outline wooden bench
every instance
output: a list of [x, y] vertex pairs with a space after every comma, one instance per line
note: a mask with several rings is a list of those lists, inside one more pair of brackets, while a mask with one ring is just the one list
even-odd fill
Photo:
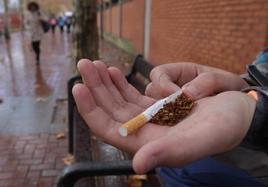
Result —
[[[79, 186], [96, 186], [105, 186], [105, 182], [100, 180], [96, 181], [88, 178], [90, 176], [113, 176], [117, 175], [124, 176], [132, 174], [136, 174], [132, 168], [132, 164], [131, 157], [125, 153], [113, 147], [102, 142], [92, 135], [91, 136], [90, 131], [86, 124], [78, 113], [72, 93], [72, 88], [77, 82], [81, 82], [81, 76], [75, 76], [68, 81], [68, 107], [69, 129], [69, 152], [75, 156], [75, 163], [65, 168], [59, 178], [58, 187], [65, 187], [74, 186], [79, 180]], [[153, 67], [151, 64], [144, 60], [143, 55], [138, 55], [135, 59], [129, 74], [126, 77], [127, 81], [140, 91], [143, 94], [145, 90], [149, 75]], [[115, 178], [113, 177], [111, 181], [117, 184], [112, 184], [115, 186], [127, 186], [121, 184], [126, 183], [126, 179], [121, 177]], [[158, 182], [154, 176], [148, 182], [147, 186], [159, 186]], [[156, 172], [152, 171], [148, 174], [153, 174]]]

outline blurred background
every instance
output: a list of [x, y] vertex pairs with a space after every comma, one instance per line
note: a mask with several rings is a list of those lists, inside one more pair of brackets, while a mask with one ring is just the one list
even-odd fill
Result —
[[[66, 164], [66, 158], [72, 160], [72, 155], [68, 155], [67, 82], [70, 77], [77, 74], [76, 63], [80, 58], [101, 59], [109, 66], [116, 66], [126, 74], [130, 71], [134, 58], [138, 54], [142, 54], [144, 58], [154, 66], [165, 63], [184, 62], [192, 62], [209, 65], [240, 74], [245, 71], [245, 66], [253, 62], [257, 54], [268, 45], [268, 0], [129, 0], [0, 0], [0, 150], [0, 186], [57, 186], [57, 177]], [[34, 13], [29, 11], [29, 5], [32, 1], [39, 5], [39, 11]]]
[[[252, 62], [257, 54], [263, 47], [267, 45], [267, 2], [264, 0], [249, 0], [241, 1], [237, 0], [231, 1], [226, 0], [214, 1], [190, 1], [182, 0], [178, 1], [172, 0], [165, 1], [125, 0], [96, 0], [93, 5], [89, 0], [87, 4], [69, 0], [46, 0], [42, 1], [37, 1], [40, 5], [42, 12], [46, 15], [48, 19], [52, 17], [73, 17], [73, 25], [75, 17], [79, 17], [78, 22], [83, 19], [87, 19], [87, 25], [80, 24], [78, 27], [84, 26], [93, 29], [89, 19], [91, 13], [96, 14], [97, 18], [97, 26], [100, 38], [108, 41], [127, 52], [134, 55], [138, 53], [143, 54], [148, 60], [154, 64], [168, 63], [178, 61], [190, 61], [220, 67], [238, 73], [243, 72], [244, 65]], [[0, 0], [0, 30], [3, 35], [6, 28], [12, 32], [24, 29], [25, 17], [28, 0]], [[81, 30], [77, 28], [76, 31]]]

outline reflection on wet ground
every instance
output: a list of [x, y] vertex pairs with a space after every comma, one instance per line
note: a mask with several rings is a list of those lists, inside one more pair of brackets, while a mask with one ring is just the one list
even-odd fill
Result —
[[[34, 56], [29, 38], [26, 33], [12, 33], [10, 42], [1, 38], [0, 43], [1, 59], [0, 68], [0, 98], [4, 100], [0, 107], [0, 133], [20, 134], [37, 133], [53, 133], [65, 130], [66, 128], [66, 122], [56, 124], [52, 122], [52, 119], [55, 115], [58, 103], [56, 102], [59, 100], [66, 102], [66, 83], [71, 74], [71, 68], [72, 61], [70, 57], [71, 45], [71, 35], [57, 33], [53, 35], [50, 33], [45, 34], [41, 43], [41, 58], [40, 65], [36, 65]], [[66, 118], [67, 113], [62, 118]], [[64, 108], [65, 112], [68, 109]]]
[[[6, 42], [3, 37], [0, 37], [0, 99], [9, 96], [27, 96], [44, 97], [53, 94], [58, 98], [66, 98], [66, 82], [71, 74], [71, 67], [73, 67], [71, 60], [71, 35], [64, 33], [63, 34], [57, 33], [53, 35], [50, 33], [45, 34], [41, 42], [41, 63], [39, 67], [35, 65], [35, 61], [33, 52], [31, 48], [31, 43], [26, 33], [17, 32], [13, 34], [10, 41]], [[126, 74], [129, 68], [129, 64], [133, 59], [131, 56], [115, 47], [111, 44], [105, 41], [100, 41], [100, 59], [101, 59], [111, 66], [115, 66], [122, 70]]]
[[[0, 100], [4, 99], [0, 104], [0, 186], [14, 186], [18, 187], [25, 186], [56, 186], [57, 177], [65, 165], [62, 160], [67, 154], [67, 138], [61, 139], [56, 138], [57, 133], [66, 133], [67, 129], [67, 120], [66, 83], [72, 72], [72, 68], [74, 63], [71, 59], [71, 35], [57, 33], [53, 35], [50, 33], [45, 34], [41, 44], [41, 62], [39, 67], [35, 65], [34, 55], [31, 49], [31, 44], [26, 33], [17, 32], [11, 35], [11, 39], [8, 43], [0, 35]], [[100, 56], [108, 65], [118, 67], [126, 74], [130, 66], [123, 63], [131, 61], [131, 57], [122, 51], [117, 49], [109, 43], [101, 41]]]
[[15, 187], [28, 186], [46, 186], [44, 187], [56, 186], [57, 177], [65, 165], [62, 160], [67, 154], [67, 138], [60, 140], [56, 138], [57, 133], [66, 133], [67, 127], [67, 123], [66, 118], [67, 114], [66, 89], [66, 83], [71, 74], [71, 66], [72, 62], [70, 57], [71, 39], [71, 35], [56, 33], [54, 36], [49, 33], [45, 34], [41, 44], [41, 63], [39, 67], [35, 65], [34, 55], [31, 49], [31, 43], [28, 38], [26, 33], [12, 33], [10, 41], [5, 41], [0, 35], [0, 99], [4, 99], [0, 106], [0, 177], [0, 186], [11, 186]]
[[[29, 38], [26, 33], [17, 32], [12, 34], [9, 42], [0, 37], [0, 98], [4, 100], [0, 107], [0, 133], [24, 134], [41, 132], [52, 133], [53, 128], [59, 131], [66, 129], [66, 122], [54, 127], [50, 126], [52, 118], [54, 118], [57, 112], [57, 101], [61, 100], [66, 102], [67, 94], [67, 80], [71, 77], [74, 64], [71, 57], [71, 35], [64, 33], [57, 33], [54, 35], [50, 33], [45, 34], [41, 42], [41, 56], [40, 65], [36, 65], [34, 56]], [[116, 66], [126, 74], [130, 66], [125, 64], [131, 61], [131, 56], [116, 48], [111, 44], [102, 40], [100, 43], [100, 58], [110, 66]]]
[[43, 76], [43, 74], [41, 70], [40, 66], [36, 66], [35, 77], [35, 82], [34, 86], [35, 90], [35, 94], [38, 96], [45, 97], [49, 96], [51, 92], [51, 89], [44, 79]]
[[13, 34], [12, 35], [11, 40], [7, 43], [2, 37], [0, 40], [0, 78], [1, 82], [0, 87], [0, 97], [13, 96], [31, 96], [42, 97], [50, 95], [52, 90], [57, 97], [66, 97], [65, 82], [70, 74], [70, 56], [71, 36], [66, 34], [59, 34], [51, 35], [46, 33], [41, 43], [41, 62], [40, 67], [36, 66], [35, 63], [30, 41], [27, 36], [27, 33], [22, 33], [18, 32]]

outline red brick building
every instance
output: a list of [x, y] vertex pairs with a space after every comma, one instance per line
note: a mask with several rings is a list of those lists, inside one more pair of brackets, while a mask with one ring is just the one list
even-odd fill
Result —
[[[103, 12], [102, 20], [104, 33], [105, 38], [112, 41], [129, 52], [136, 53], [142, 53], [151, 62], [155, 64], [183, 61], [188, 61], [211, 65], [229, 70], [233, 72], [240, 73], [244, 71], [245, 64], [251, 63], [259, 51], [268, 44], [268, 0], [172, 0], [120, 0], [113, 3], [106, 1], [106, 7]], [[99, 13], [98, 17], [99, 23], [99, 27], [101, 27], [101, 14]]]

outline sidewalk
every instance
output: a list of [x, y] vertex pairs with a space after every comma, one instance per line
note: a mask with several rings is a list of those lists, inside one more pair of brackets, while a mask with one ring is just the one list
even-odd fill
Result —
[[62, 160], [67, 154], [67, 139], [57, 139], [56, 136], [59, 132], [67, 133], [67, 125], [66, 114], [67, 110], [66, 95], [66, 81], [71, 73], [71, 60], [69, 57], [71, 38], [66, 34], [53, 36], [49, 33], [44, 36], [41, 47], [42, 52], [40, 67], [35, 66], [34, 57], [30, 47], [30, 42], [25, 34], [19, 32], [12, 34], [10, 43], [6, 43], [1, 37], [0, 44], [0, 80], [2, 80], [0, 86], [0, 98], [4, 100], [0, 105], [0, 186], [16, 186], [20, 187], [25, 186], [29, 187], [34, 186], [52, 186], [56, 184], [56, 177], [65, 165]]
[[[0, 78], [1, 82], [0, 87], [0, 97], [3, 101], [0, 106], [0, 187], [5, 186], [29, 187], [34, 186], [43, 187], [56, 186], [57, 177], [65, 165], [62, 160], [67, 154], [67, 137], [59, 139], [55, 138], [58, 133], [63, 133], [67, 136], [67, 118], [66, 83], [68, 79], [72, 74], [72, 62], [70, 57], [71, 41], [71, 35], [56, 33], [55, 37], [51, 33], [45, 34], [41, 47], [41, 63], [40, 68], [36, 67], [32, 51], [31, 52], [30, 43], [25, 34], [18, 33], [12, 34], [9, 44], [0, 37]], [[101, 43], [100, 56], [107, 64], [118, 67], [125, 73], [128, 71], [129, 65], [125, 66], [123, 62], [131, 61], [131, 57], [109, 43], [102, 41]]]

